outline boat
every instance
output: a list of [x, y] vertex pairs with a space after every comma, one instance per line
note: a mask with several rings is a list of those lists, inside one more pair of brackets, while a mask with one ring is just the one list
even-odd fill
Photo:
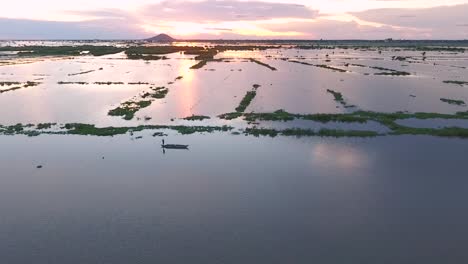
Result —
[[188, 149], [189, 145], [172, 144], [171, 144], [164, 144], [163, 143], [162, 148], [167, 149]]
[[160, 146], [164, 149], [188, 149], [189, 145], [175, 144], [165, 144], [165, 142], [166, 141], [162, 140], [162, 145]]

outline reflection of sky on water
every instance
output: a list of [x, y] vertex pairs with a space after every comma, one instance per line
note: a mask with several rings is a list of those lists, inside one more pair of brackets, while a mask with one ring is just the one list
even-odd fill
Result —
[[177, 136], [171, 131], [165, 141], [190, 145], [190, 151], [167, 151], [164, 156], [159, 146], [161, 138], [152, 138], [152, 131], [144, 131], [131, 136], [101, 137], [78, 136], [0, 137], [0, 166], [2, 170], [0, 176], [0, 234], [6, 234], [0, 241], [3, 260], [8, 263], [50, 263], [51, 258], [60, 252], [60, 262], [73, 264], [103, 262], [126, 264], [138, 259], [139, 263], [183, 263], [189, 255], [193, 263], [209, 263], [213, 259], [234, 259], [240, 263], [310, 263], [338, 263], [351, 259], [360, 263], [441, 263], [448, 259], [468, 260], [465, 241], [468, 217], [466, 204], [468, 183], [465, 176], [467, 140], [427, 137], [386, 137], [373, 139], [287, 138], [248, 137], [220, 134]]
[[343, 170], [352, 169], [364, 169], [369, 166], [370, 158], [370, 154], [365, 152], [357, 145], [348, 145], [345, 143], [333, 143], [332, 141], [328, 141], [328, 142], [316, 144], [312, 150], [312, 162], [313, 166], [334, 167], [339, 168]]

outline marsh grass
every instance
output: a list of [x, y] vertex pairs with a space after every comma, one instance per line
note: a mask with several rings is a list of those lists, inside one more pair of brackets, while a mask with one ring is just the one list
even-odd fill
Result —
[[192, 121], [201, 121], [206, 119], [210, 119], [210, 117], [209, 116], [199, 115], [194, 115], [187, 117], [183, 118], [183, 120]]
[[457, 100], [444, 98], [440, 98], [441, 101], [452, 105], [456, 105], [461, 106], [466, 105], [464, 101], [462, 100]]
[[44, 56], [82, 56], [87, 55], [100, 56], [118, 53], [123, 51], [125, 49], [112, 46], [104, 46], [84, 45], [81, 46], [32, 46], [10, 47], [12, 46], [4, 47], [0, 47], [0, 51], [17, 51], [19, 56], [33, 57]]
[[456, 81], [450, 80], [446, 80], [444, 81], [443, 82], [443, 83], [452, 84], [460, 85], [461, 86], [468, 85], [468, 82], [466, 81]]
[[154, 99], [163, 99], [169, 92], [168, 88], [164, 87], [150, 87], [150, 91], [147, 91], [140, 95], [140, 99], [132, 100], [127, 101], [120, 104], [120, 106], [116, 108], [109, 111], [108, 114], [110, 116], [122, 116], [124, 120], [129, 120], [133, 119], [136, 112], [151, 105]]
[[0, 89], [0, 94], [7, 92], [9, 92], [21, 89], [26, 88], [37, 86], [41, 84], [41, 82], [38, 82], [28, 81], [24, 83], [18, 82], [3, 82], [3, 85], [0, 85], [1, 86], [7, 86], [18, 85], [20, 86], [16, 86], [5, 89]]
[[136, 112], [143, 108], [147, 107], [151, 105], [152, 101], [148, 100], [144, 100], [142, 101], [138, 101], [134, 102], [132, 101], [128, 101], [123, 103], [118, 107], [109, 111], [107, 115], [114, 116], [121, 116], [126, 120], [132, 120]]
[[257, 64], [265, 67], [273, 71], [277, 71], [277, 69], [275, 67], [271, 66], [268, 64], [262, 62], [256, 59], [252, 58], [248, 59], [252, 62], [256, 63]]
[[286, 60], [293, 63], [295, 63], [310, 66], [326, 69], [343, 73], [349, 72], [346, 70], [342, 69], [326, 65], [322, 64], [314, 64], [300, 61], [294, 60]]
[[94, 72], [97, 70], [89, 70], [87, 71], [83, 71], [81, 72], [68, 74], [68, 76], [73, 76], [82, 75]]
[[241, 101], [238, 107], [236, 107], [235, 111], [241, 113], [245, 112], [246, 108], [251, 104], [252, 100], [256, 97], [257, 91], [258, 88], [261, 87], [260, 85], [256, 84], [254, 84], [252, 90], [247, 92], [246, 94]]

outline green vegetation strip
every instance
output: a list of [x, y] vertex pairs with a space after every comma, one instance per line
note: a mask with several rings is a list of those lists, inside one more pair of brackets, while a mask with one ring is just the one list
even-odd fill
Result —
[[140, 100], [131, 100], [121, 103], [119, 107], [116, 108], [109, 111], [108, 114], [110, 116], [122, 116], [126, 120], [130, 120], [134, 118], [135, 113], [139, 111], [140, 109], [145, 108], [151, 105], [154, 99], [163, 99], [168, 93], [168, 88], [164, 87], [151, 87], [149, 91], [147, 91], [140, 95]]
[[238, 107], [235, 108], [236, 112], [241, 113], [245, 111], [246, 109], [250, 104], [254, 98], [255, 98], [257, 89], [261, 86], [257, 84], [253, 85], [253, 90], [247, 92], [245, 96], [243, 98]]
[[334, 91], [335, 90], [327, 89], [327, 92], [333, 95], [334, 96], [334, 100], [338, 102], [346, 108], [356, 107], [353, 105], [348, 105], [344, 99], [342, 93]]
[[274, 67], [260, 61], [256, 59], [252, 58], [249, 59], [250, 61], [265, 67], [273, 71], [277, 71], [278, 70]]
[[347, 66], [351, 65], [352, 66], [367, 68], [383, 71], [383, 72], [376, 73], [373, 75], [388, 76], [407, 76], [411, 75], [411, 73], [397, 70], [387, 68], [376, 66], [370, 66], [359, 64], [347, 64]]
[[468, 82], [466, 81], [456, 81], [446, 80], [444, 81], [443, 82], [443, 83], [452, 84], [456, 84], [461, 86], [466, 85], [468, 85]]
[[294, 136], [298, 137], [307, 136], [333, 137], [375, 137], [380, 135], [376, 132], [372, 131], [348, 130], [320, 129], [320, 130], [305, 129], [293, 128], [282, 130], [271, 129], [261, 128], [247, 128], [243, 133], [247, 135], [260, 136], [266, 136], [275, 137], [279, 135], [286, 136]]
[[465, 105], [465, 102], [462, 100], [458, 100], [443, 98], [439, 99], [443, 102], [453, 105], [456, 105], [460, 106]]
[[445, 137], [453, 137], [468, 138], [468, 129], [455, 127], [451, 127], [439, 129], [421, 128], [417, 128], [404, 126], [397, 123], [398, 120], [411, 119], [459, 119], [468, 120], [468, 112], [458, 112], [455, 114], [423, 113], [407, 113], [403, 112], [387, 113], [364, 111], [357, 111], [352, 113], [336, 114], [295, 114], [289, 113], [283, 110], [279, 110], [272, 113], [229, 113], [218, 116], [219, 118], [228, 120], [243, 117], [245, 121], [251, 122], [262, 121], [291, 121], [297, 119], [308, 120], [323, 123], [335, 122], [352, 123], [365, 123], [369, 121], [374, 121], [383, 125], [390, 129], [389, 133], [378, 135], [429, 135]]
[[0, 47], [0, 51], [7, 51], [18, 52], [18, 56], [26, 56], [30, 57], [45, 56], [77, 56], [88, 55], [99, 56], [113, 54], [121, 52], [125, 50], [124, 48], [120, 48], [112, 46], [103, 46], [85, 45], [80, 46], [59, 46], [55, 47], [49, 46], [27, 46], [13, 47], [9, 46], [5, 47]]
[[315, 64], [304, 62], [299, 61], [295, 60], [288, 60], [289, 62], [296, 63], [304, 65], [312, 66], [321, 68], [328, 69], [333, 71], [342, 72], [344, 73], [348, 71], [343, 69], [342, 69], [326, 65], [321, 65]]
[[201, 121], [206, 119], [210, 119], [210, 117], [209, 116], [197, 115], [193, 115], [185, 118], [182, 119], [189, 121]]
[[209, 133], [219, 131], [224, 132], [232, 130], [234, 128], [227, 126], [178, 126], [156, 125], [146, 125], [131, 127], [107, 127], [99, 128], [94, 125], [88, 124], [73, 123], [69, 124], [59, 125], [58, 124], [59, 129], [54, 131], [44, 131], [58, 125], [53, 123], [44, 123], [36, 126], [29, 124], [27, 125], [19, 124], [11, 126], [0, 126], [0, 135], [20, 135], [37, 136], [42, 134], [59, 135], [78, 135], [101, 136], [109, 136], [122, 135], [131, 132], [137, 132], [145, 130], [158, 130], [163, 129], [174, 130], [183, 135], [198, 133]]
[[37, 86], [38, 85], [42, 83], [38, 82], [36, 82], [28, 81], [24, 83], [18, 82], [4, 82], [0, 83], [0, 87], [1, 85], [2, 87], [6, 85], [7, 86], [18, 85], [20, 86], [15, 86], [10, 88], [4, 89], [0, 89], [0, 94], [7, 92], [9, 92], [25, 88]]

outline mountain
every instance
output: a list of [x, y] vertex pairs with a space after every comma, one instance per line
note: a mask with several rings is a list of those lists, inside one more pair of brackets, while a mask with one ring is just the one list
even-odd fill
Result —
[[151, 38], [145, 40], [152, 42], [175, 42], [176, 40], [170, 36], [166, 34], [160, 34]]

